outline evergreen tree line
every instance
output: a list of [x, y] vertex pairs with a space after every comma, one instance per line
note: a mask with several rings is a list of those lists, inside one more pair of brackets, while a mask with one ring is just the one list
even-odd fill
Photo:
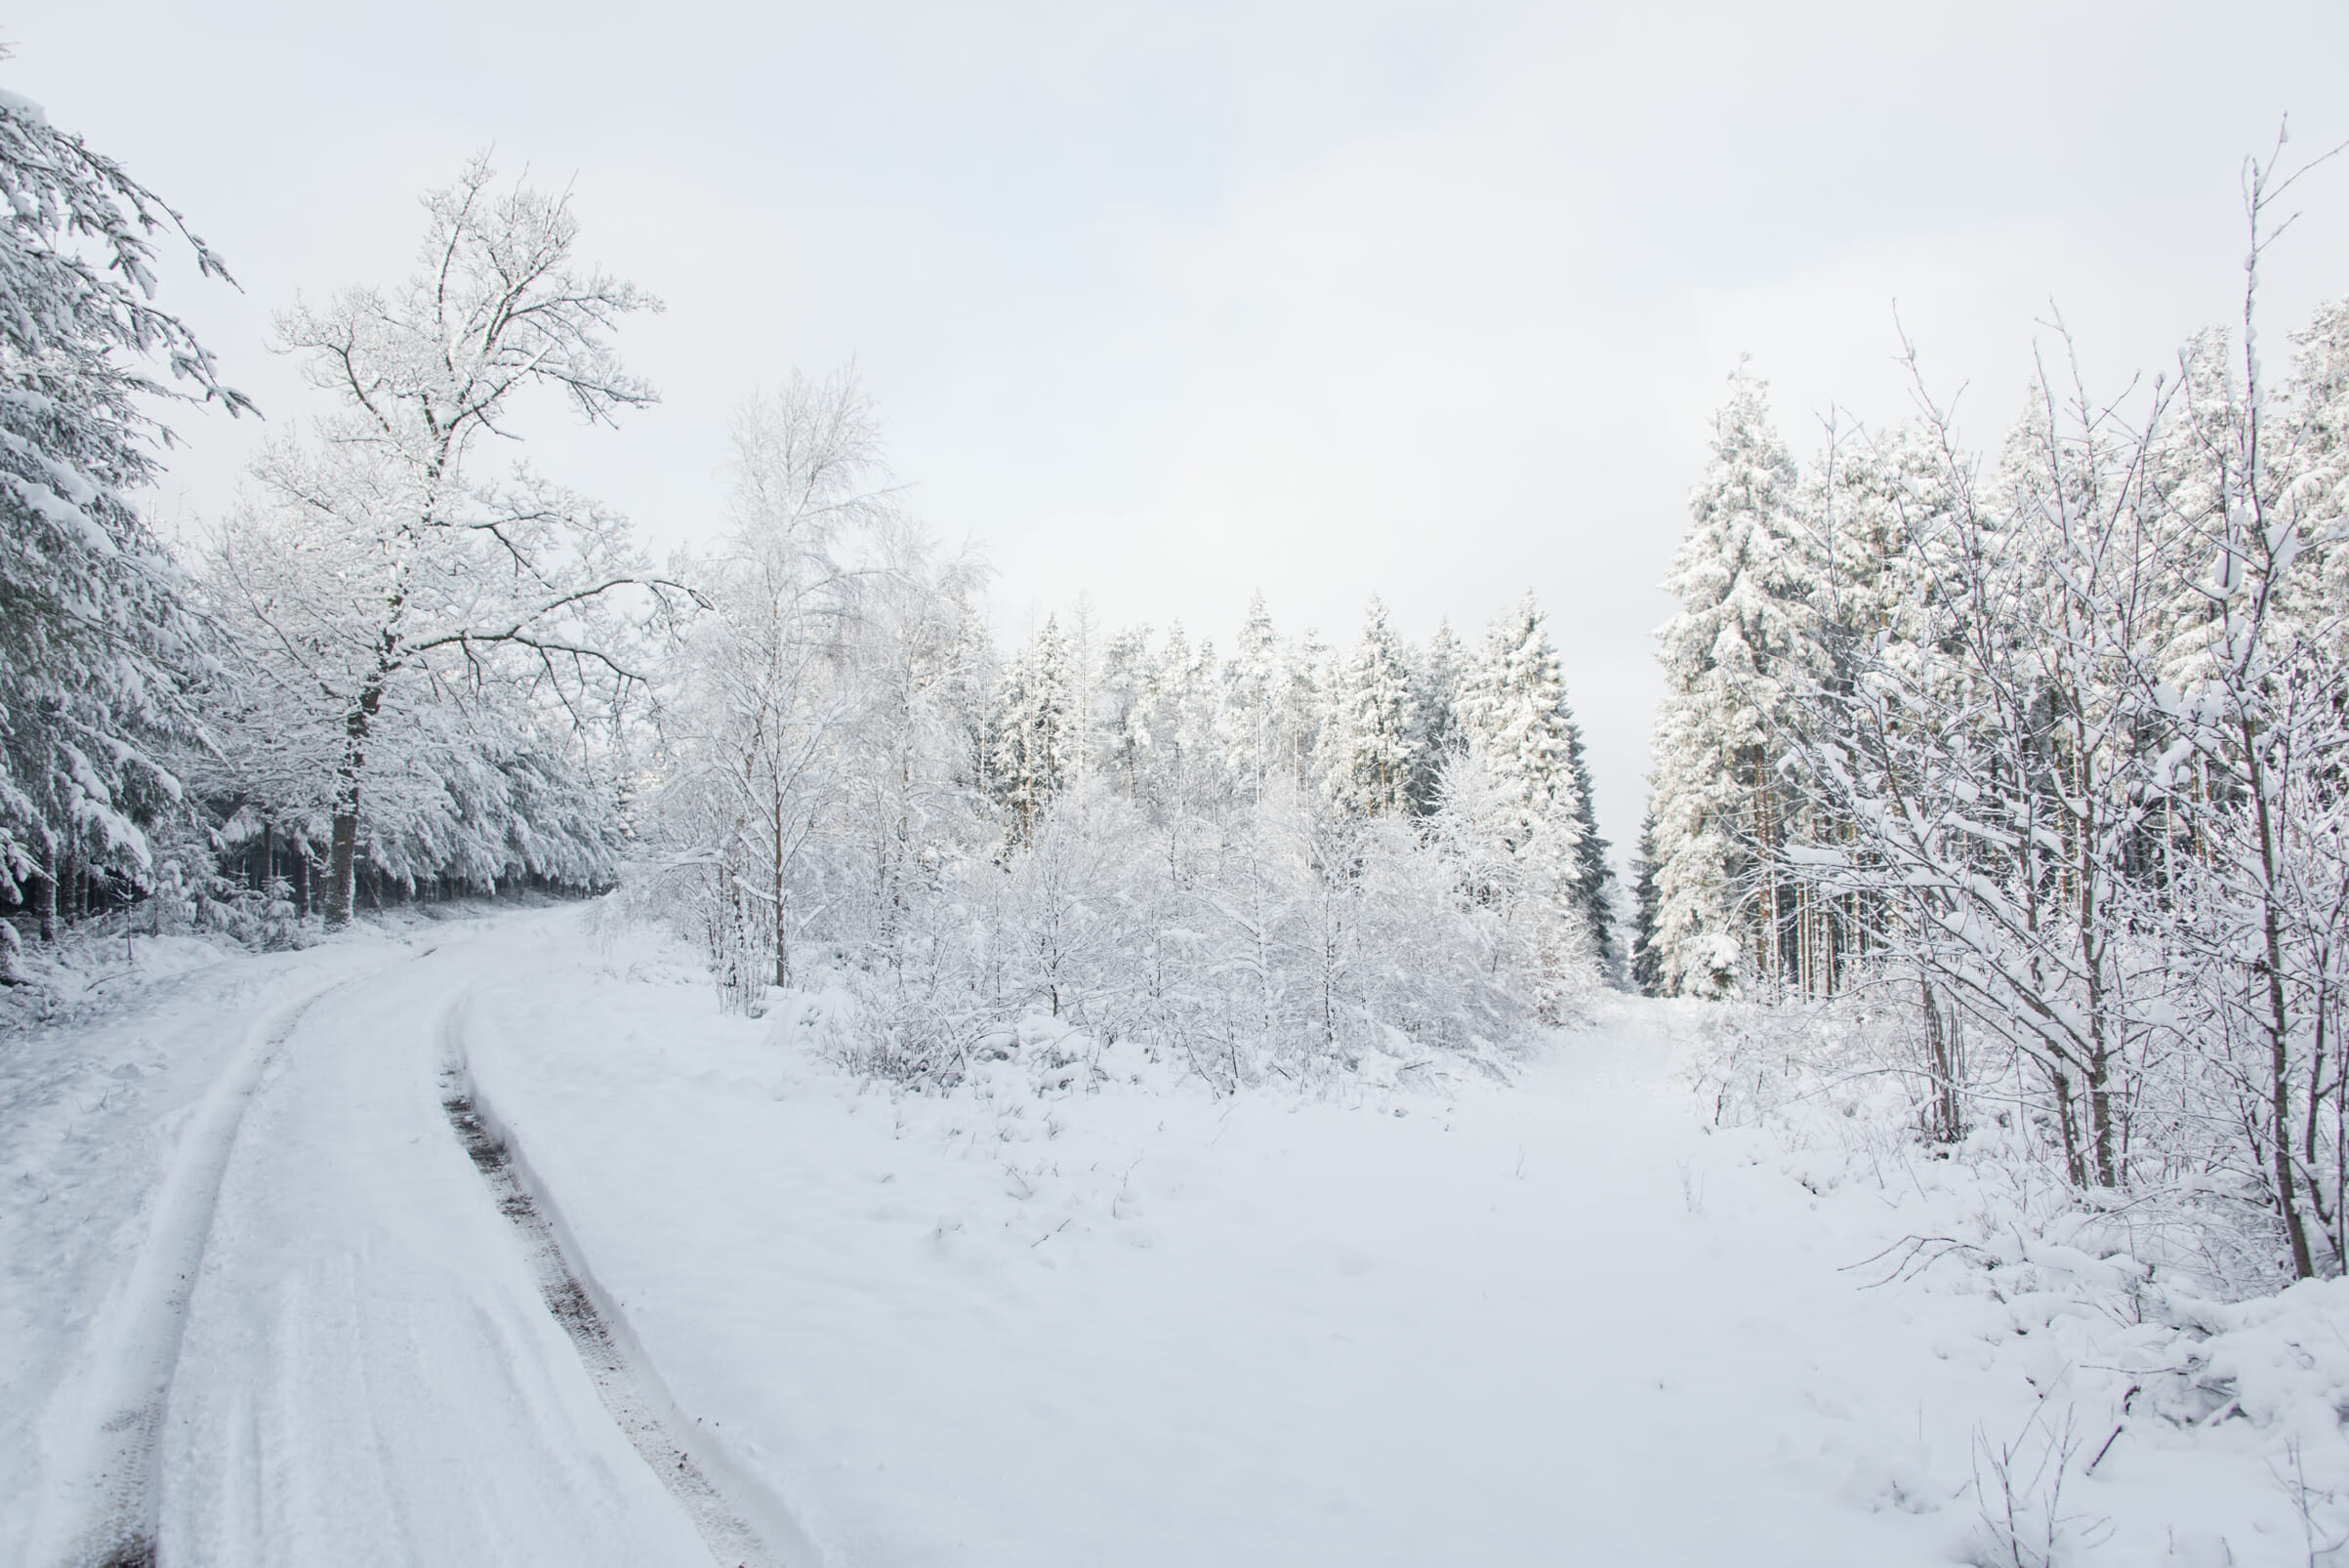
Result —
[[2241, 322], [2187, 343], [2173, 372], [2106, 401], [2089, 394], [2072, 354], [2041, 366], [2025, 414], [1993, 454], [1969, 451], [1918, 377], [1917, 416], [1875, 431], [1831, 419], [1814, 461], [1799, 468], [1770, 424], [1764, 387], [1741, 369], [1712, 426], [1711, 458], [1669, 583], [1681, 607], [1660, 636], [1669, 692], [1657, 718], [1652, 800], [1638, 856], [1634, 976], [1654, 994], [1749, 997], [1782, 1009], [1841, 995], [1896, 1020], [1922, 1132], [1950, 1143], [2009, 1113], [2068, 1180], [2087, 1193], [2181, 1194], [2265, 1228], [2290, 1273], [2338, 1272], [2349, 1254], [2349, 1067], [2342, 1004], [2349, 975], [2349, 304], [2325, 306], [2290, 338], [2289, 364], [2271, 376], [2256, 328], [2257, 268], [2275, 233], [2276, 169], [2253, 163], [2246, 182], [2250, 264]]

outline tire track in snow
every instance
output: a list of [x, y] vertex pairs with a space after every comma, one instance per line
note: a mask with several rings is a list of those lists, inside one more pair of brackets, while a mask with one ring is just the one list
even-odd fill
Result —
[[[225, 1174], [247, 1110], [267, 1072], [309, 1010], [336, 990], [372, 977], [391, 966], [380, 966], [322, 985], [264, 1014], [199, 1102], [179, 1143], [154, 1204], [146, 1237], [121, 1286], [103, 1308], [92, 1334], [88, 1380], [77, 1387], [81, 1409], [60, 1447], [63, 1456], [45, 1482], [24, 1558], [33, 1568], [153, 1568], [157, 1521], [156, 1449], [185, 1329], [187, 1304], [201, 1265]], [[430, 947], [398, 962], [412, 962], [435, 951]]]
[[709, 1440], [690, 1448], [682, 1414], [631, 1341], [623, 1321], [603, 1300], [543, 1181], [536, 1179], [502, 1121], [480, 1095], [464, 1048], [461, 1000], [443, 1015], [441, 1103], [449, 1123], [521, 1242], [549, 1310], [570, 1339], [607, 1412], [691, 1520], [720, 1568], [814, 1568], [821, 1556], [788, 1512]]

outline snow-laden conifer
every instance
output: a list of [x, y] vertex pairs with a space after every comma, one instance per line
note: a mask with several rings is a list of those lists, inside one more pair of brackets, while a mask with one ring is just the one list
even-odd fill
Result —
[[1658, 892], [1655, 879], [1654, 856], [1655, 816], [1652, 809], [1645, 815], [1633, 860], [1633, 928], [1629, 945], [1630, 976], [1635, 989], [1642, 995], [1661, 995], [1662, 976], [1661, 958], [1656, 945]]
[[1362, 816], [1391, 815], [1406, 810], [1408, 787], [1417, 758], [1417, 727], [1409, 656], [1381, 602], [1374, 598], [1370, 604], [1362, 637], [1339, 670], [1329, 767], [1331, 788], [1347, 810]]
[[1055, 796], [1076, 783], [1081, 717], [1075, 698], [1079, 683], [1072, 644], [1059, 627], [1057, 615], [1050, 615], [1023, 650], [1006, 663], [998, 708], [995, 771], [1014, 844], [1031, 844]]
[[1461, 711], [1468, 673], [1468, 656], [1447, 620], [1442, 620], [1413, 667], [1413, 766], [1407, 792], [1413, 813], [1423, 817], [1436, 808], [1442, 765], [1466, 747], [1466, 735]]
[[1681, 607], [1660, 633], [1667, 690], [1656, 720], [1652, 788], [1656, 810], [1657, 945], [1665, 989], [1675, 994], [1719, 995], [1775, 964], [1777, 934], [1765, 866], [1780, 833], [1770, 739], [1789, 675], [1799, 659], [1809, 588], [1795, 509], [1797, 470], [1769, 418], [1766, 386], [1741, 366], [1731, 377], [1729, 397], [1712, 418], [1710, 458], [1691, 502], [1692, 521], [1665, 584]]
[[[136, 508], [135, 493], [154, 480], [170, 433], [151, 404], [218, 401], [234, 413], [251, 405], [219, 380], [212, 358], [179, 320], [154, 305], [156, 236], [170, 234], [186, 244], [200, 274], [228, 279], [220, 260], [170, 207], [79, 137], [53, 127], [39, 106], [10, 92], [0, 98], [0, 894], [17, 898], [30, 883], [51, 934], [62, 859], [142, 878], [150, 864], [146, 825], [181, 793], [165, 747], [190, 723], [182, 692], [202, 662], [201, 638], [184, 603], [182, 580]], [[145, 373], [142, 359], [169, 365], [167, 382]]]
[[1291, 726], [1285, 705], [1282, 646], [1260, 591], [1252, 596], [1247, 615], [1235, 640], [1233, 655], [1225, 666], [1219, 722], [1226, 764], [1244, 800], [1261, 800], [1267, 782], [1282, 771], [1285, 732]]
[[1481, 874], [1527, 931], [1536, 953], [1541, 1011], [1549, 1021], [1559, 1021], [1595, 975], [1597, 929], [1586, 889], [1585, 841], [1589, 832], [1587, 799], [1576, 763], [1577, 739], [1558, 658], [1531, 593], [1489, 627], [1467, 680], [1461, 714], [1468, 744], [1443, 786], [1442, 834], [1472, 864], [1507, 864], [1506, 874]]

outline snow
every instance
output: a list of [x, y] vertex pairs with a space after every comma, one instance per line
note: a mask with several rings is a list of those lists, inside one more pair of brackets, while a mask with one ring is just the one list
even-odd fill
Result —
[[[0, 1541], [25, 1565], [68, 1561], [112, 1506], [87, 1445], [143, 1379], [168, 1380], [149, 1500], [164, 1563], [708, 1563], [694, 1521], [641, 1458], [545, 1301], [528, 1251], [449, 1127], [443, 1082], [465, 1082], [611, 1329], [616, 1360], [782, 1561], [844, 1564], [1869, 1564], [2032, 1560], [2049, 1452], [2062, 1453], [2056, 1561], [2088, 1565], [2308, 1562], [2348, 1481], [2349, 1283], [2312, 1283], [2260, 1302], [2203, 1304], [2198, 1325], [2116, 1318], [2131, 1269], [2051, 1235], [1990, 1236], [1901, 1267], [1903, 1238], [1967, 1233], [1988, 1200], [1958, 1165], [1864, 1174], [1846, 1156], [1753, 1130], [1707, 1130], [1676, 1066], [1702, 1005], [1610, 1002], [1589, 1030], [1555, 1036], [1509, 1085], [1417, 1070], [1236, 1097], [1041, 1018], [953, 1093], [892, 1093], [832, 1064], [837, 996], [774, 996], [763, 1019], [727, 1018], [682, 950], [572, 907], [354, 937], [301, 954], [225, 958], [161, 980], [109, 1012], [0, 1040]], [[1985, 1533], [2000, 1465], [2018, 1479], [2019, 1554]], [[185, 1291], [152, 1289], [175, 1257], [195, 1276]]]

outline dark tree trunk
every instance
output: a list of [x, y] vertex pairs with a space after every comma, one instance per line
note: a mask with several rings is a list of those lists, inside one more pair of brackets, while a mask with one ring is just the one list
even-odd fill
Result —
[[329, 930], [349, 926], [353, 910], [355, 846], [361, 796], [360, 784], [372, 721], [380, 706], [384, 676], [380, 674], [370, 681], [346, 719], [346, 752], [340, 771], [330, 837], [329, 880], [323, 922]]
[[340, 804], [332, 819], [329, 857], [329, 879], [324, 914], [324, 926], [331, 930], [348, 926], [352, 916], [354, 857], [357, 823], [356, 788], [353, 784], [349, 790], [349, 805]]
[[53, 846], [45, 851], [38, 877], [36, 899], [39, 938], [45, 943], [54, 943], [57, 938], [58, 905], [58, 857]]

